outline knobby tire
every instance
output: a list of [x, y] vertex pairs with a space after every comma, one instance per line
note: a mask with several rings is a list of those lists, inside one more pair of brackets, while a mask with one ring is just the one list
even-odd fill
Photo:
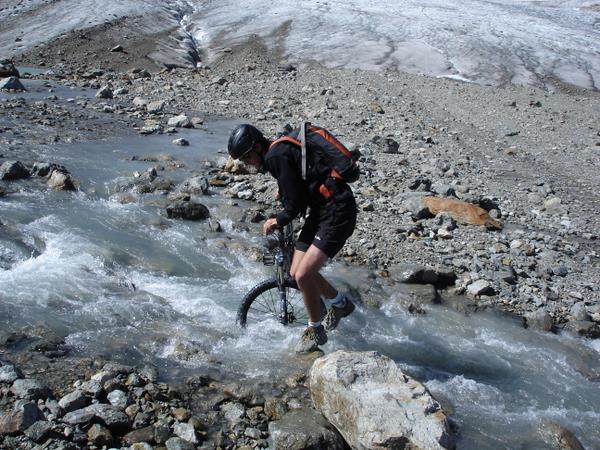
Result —
[[[248, 322], [259, 322], [269, 318], [273, 318], [279, 321], [279, 292], [276, 279], [272, 278], [264, 281], [257, 285], [244, 297], [238, 310], [237, 320], [239, 325], [245, 327]], [[287, 292], [288, 310], [293, 312], [294, 318], [293, 322], [288, 323], [288, 325], [295, 325], [308, 326], [308, 315], [304, 305], [303, 298], [294, 280], [287, 279], [284, 284]]]

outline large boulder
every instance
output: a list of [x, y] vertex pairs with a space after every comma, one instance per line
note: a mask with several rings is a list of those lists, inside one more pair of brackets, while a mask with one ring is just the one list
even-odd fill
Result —
[[316, 360], [310, 371], [310, 393], [315, 406], [339, 431], [351, 447], [358, 450], [395, 448], [454, 449], [454, 439], [447, 416], [428, 391], [424, 385], [403, 373], [392, 360], [376, 352], [354, 352], [339, 351]]
[[269, 423], [270, 448], [274, 450], [292, 450], [315, 449], [342, 450], [346, 449], [346, 445], [343, 439], [335, 428], [319, 413], [313, 410], [302, 410], [289, 411], [281, 420]]
[[482, 225], [489, 229], [498, 230], [502, 229], [502, 224], [498, 221], [492, 218], [486, 210], [477, 205], [452, 198], [447, 198], [428, 196], [421, 197], [421, 204], [429, 210], [431, 214], [436, 215], [440, 213], [446, 213], [459, 223], [475, 225]]

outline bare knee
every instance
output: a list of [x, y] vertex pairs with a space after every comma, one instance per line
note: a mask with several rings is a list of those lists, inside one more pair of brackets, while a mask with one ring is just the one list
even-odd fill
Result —
[[292, 275], [301, 289], [309, 283], [310, 283], [313, 277], [311, 271], [307, 270], [305, 270], [307, 269], [302, 267], [297, 269], [293, 275]]

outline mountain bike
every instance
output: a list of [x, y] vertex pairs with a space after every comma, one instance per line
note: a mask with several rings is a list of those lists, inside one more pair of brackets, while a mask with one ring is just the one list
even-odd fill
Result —
[[295, 246], [294, 241], [293, 228], [290, 223], [281, 230], [277, 230], [267, 237], [267, 247], [263, 257], [263, 263], [268, 266], [275, 266], [275, 276], [263, 281], [250, 290], [242, 299], [237, 315], [237, 323], [244, 328], [248, 323], [259, 322], [269, 318], [274, 318], [284, 325], [298, 325], [307, 326], [309, 321], [308, 314], [305, 308], [302, 294], [298, 289], [296, 282], [291, 277], [289, 273]]

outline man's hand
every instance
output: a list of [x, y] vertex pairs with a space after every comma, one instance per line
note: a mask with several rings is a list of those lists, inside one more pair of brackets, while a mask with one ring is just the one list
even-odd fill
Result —
[[263, 225], [263, 231], [265, 235], [271, 234], [274, 230], [278, 228], [278, 224], [277, 223], [276, 218], [270, 218], [265, 221]]

